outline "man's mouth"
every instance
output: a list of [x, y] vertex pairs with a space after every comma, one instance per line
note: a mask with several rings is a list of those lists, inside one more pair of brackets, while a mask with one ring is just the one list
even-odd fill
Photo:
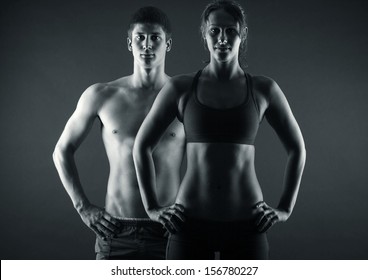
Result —
[[140, 56], [143, 58], [154, 58], [155, 55], [153, 54], [141, 54]]

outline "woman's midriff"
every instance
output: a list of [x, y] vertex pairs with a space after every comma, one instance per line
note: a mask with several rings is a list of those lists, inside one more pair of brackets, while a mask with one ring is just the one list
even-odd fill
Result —
[[182, 204], [185, 208], [185, 212], [188, 217], [217, 221], [231, 221], [248, 220], [252, 218], [252, 207], [258, 202], [263, 200], [262, 192], [256, 176], [254, 165], [255, 149], [253, 145], [236, 144], [228, 143], [187, 143], [187, 170], [181, 184], [176, 202]]

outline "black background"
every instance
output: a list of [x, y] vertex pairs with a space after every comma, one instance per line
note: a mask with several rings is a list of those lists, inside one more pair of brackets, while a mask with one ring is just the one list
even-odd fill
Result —
[[[94, 235], [81, 221], [62, 186], [52, 162], [52, 151], [68, 118], [73, 111], [81, 93], [91, 84], [109, 81], [132, 73], [132, 54], [126, 49], [126, 25], [131, 14], [141, 6], [154, 5], [164, 10], [171, 19], [173, 27], [173, 47], [167, 58], [166, 71], [170, 75], [196, 71], [204, 66], [203, 62], [208, 56], [203, 47], [198, 29], [200, 15], [208, 1], [190, 1], [169, 0], [151, 1], [96, 1], [36, 1], [1, 1], [0, 18], [0, 141], [1, 219], [0, 242], [0, 259], [94, 259]], [[287, 97], [304, 135], [307, 149], [307, 162], [299, 196], [293, 215], [287, 223], [276, 226], [268, 233], [272, 259], [368, 259], [368, 203], [367, 146], [368, 140], [367, 113], [368, 15], [368, 2], [363, 0], [339, 1], [249, 0], [240, 2], [249, 16], [248, 70], [251, 74], [270, 76], [277, 81]], [[256, 168], [266, 201], [275, 207], [280, 196], [286, 156], [284, 149], [267, 123], [264, 121], [256, 141]], [[87, 193], [93, 203], [103, 206], [108, 172], [108, 165], [97, 123], [78, 151], [76, 156], [82, 182]]]

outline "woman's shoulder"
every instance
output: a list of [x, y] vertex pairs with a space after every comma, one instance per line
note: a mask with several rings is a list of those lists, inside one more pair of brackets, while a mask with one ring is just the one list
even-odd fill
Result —
[[266, 98], [268, 100], [272, 99], [273, 95], [277, 94], [280, 90], [279, 86], [278, 85], [275, 80], [269, 77], [261, 75], [254, 75], [256, 76], [252, 76], [252, 83], [253, 91], [254, 91], [256, 95]]
[[262, 75], [255, 75], [253, 76], [252, 77], [252, 81], [253, 87], [259, 89], [264, 90], [268, 90], [276, 84], [275, 80], [269, 77]]
[[177, 98], [179, 98], [188, 92], [189, 92], [192, 87], [193, 81], [196, 74], [194, 71], [193, 73], [183, 74], [174, 76], [166, 83], [164, 92], [170, 92], [176, 95]]
[[190, 88], [193, 82], [193, 80], [197, 72], [192, 72], [194, 73], [190, 73], [178, 75], [172, 77], [169, 82], [171, 86], [175, 87], [178, 91], [182, 92], [187, 91], [188, 88]]

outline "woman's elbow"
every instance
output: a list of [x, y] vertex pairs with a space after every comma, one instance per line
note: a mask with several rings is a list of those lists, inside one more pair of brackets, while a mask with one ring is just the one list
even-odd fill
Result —
[[136, 140], [133, 146], [132, 153], [132, 154], [134, 162], [138, 162], [137, 161], [139, 158], [141, 151], [141, 147], [137, 142]]
[[148, 154], [149, 154], [151, 150], [149, 145], [146, 144], [142, 141], [136, 139], [135, 144], [134, 142], [132, 153], [134, 162], [139, 162], [143, 155]]
[[305, 141], [301, 141], [297, 143], [294, 143], [294, 145], [290, 145], [287, 149], [287, 151], [289, 156], [297, 157], [300, 161], [305, 162], [306, 158], [306, 153], [307, 155], [306, 148], [304, 142]]
[[296, 158], [298, 159], [300, 166], [304, 169], [305, 164], [306, 160], [306, 156], [307, 152], [306, 153], [306, 149], [303, 145], [303, 147], [301, 147], [294, 153], [296, 154]]

